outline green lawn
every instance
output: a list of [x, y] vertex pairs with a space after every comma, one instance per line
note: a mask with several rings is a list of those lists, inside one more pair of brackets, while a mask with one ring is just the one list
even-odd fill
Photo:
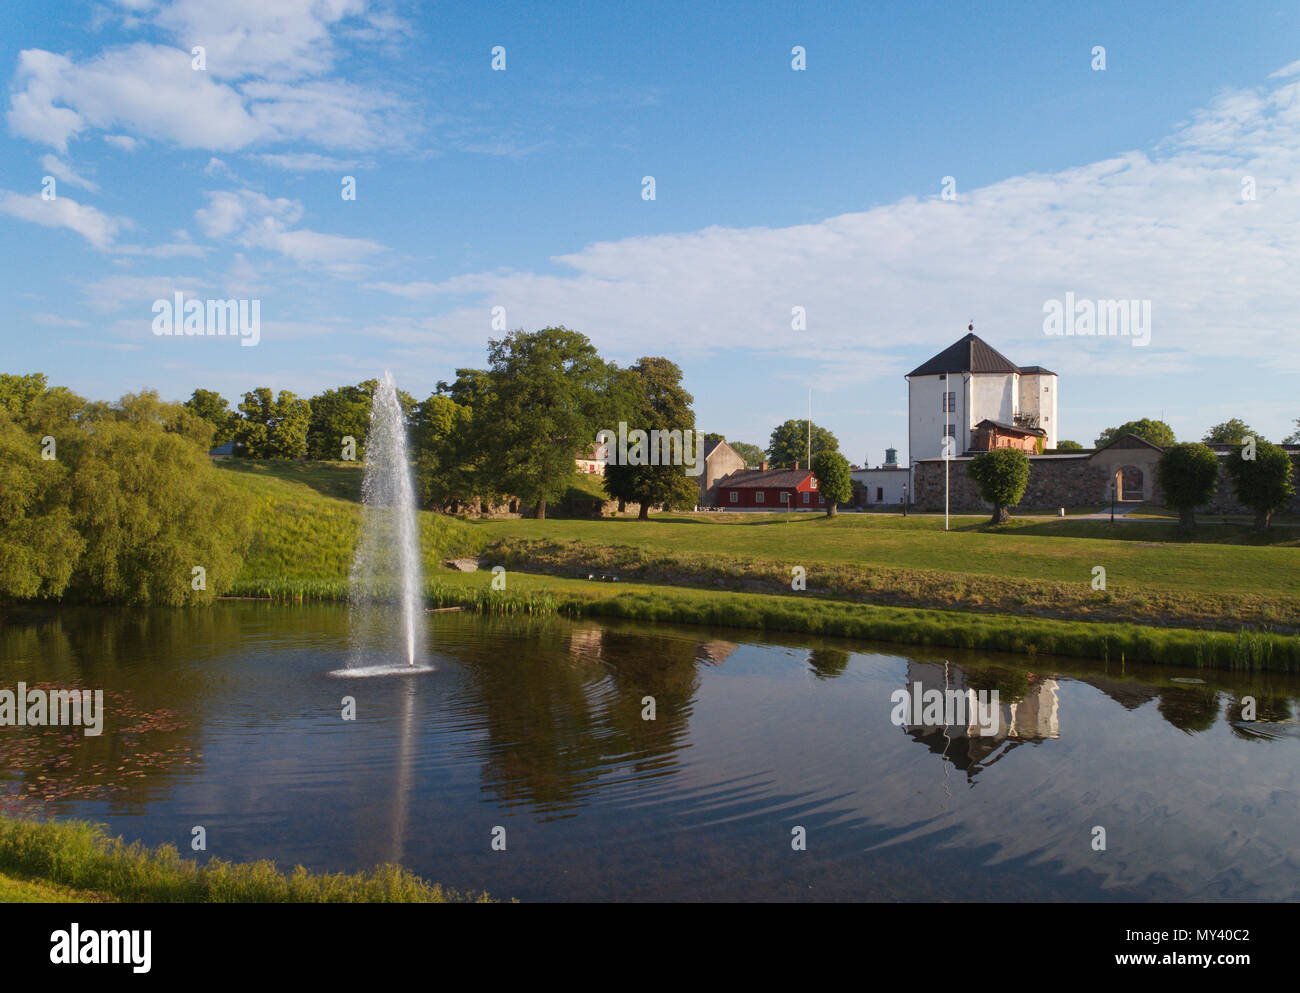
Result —
[[988, 528], [986, 518], [956, 517], [945, 534], [942, 518], [843, 514], [832, 520], [820, 515], [663, 515], [643, 523], [634, 519], [474, 521], [469, 525], [492, 539], [542, 539], [555, 542], [578, 542], [588, 547], [613, 546], [635, 547], [651, 555], [745, 558], [800, 565], [810, 570], [830, 564], [860, 568], [889, 567], [1061, 583], [1090, 583], [1095, 565], [1106, 568], [1108, 588], [1152, 589], [1219, 594], [1227, 592], [1300, 596], [1300, 532], [1279, 528], [1265, 544], [1246, 528], [1203, 528], [1196, 542], [1181, 541], [1168, 525], [1131, 522], [1113, 527], [1105, 521], [1023, 520], [1001, 528]]

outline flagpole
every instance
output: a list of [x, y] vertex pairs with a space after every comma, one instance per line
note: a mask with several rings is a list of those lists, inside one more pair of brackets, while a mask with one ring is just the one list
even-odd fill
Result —
[[941, 405], [943, 409], [944, 437], [942, 444], [942, 452], [945, 464], [945, 532], [949, 531], [949, 466], [950, 462], [949, 437], [947, 433], [946, 404], [947, 385], [951, 385], [951, 372], [945, 378], [944, 387], [941, 391]]

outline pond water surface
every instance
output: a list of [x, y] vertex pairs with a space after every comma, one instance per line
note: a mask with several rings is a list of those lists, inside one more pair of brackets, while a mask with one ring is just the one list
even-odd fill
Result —
[[[189, 855], [192, 827], [205, 827], [208, 855], [348, 872], [390, 860], [452, 887], [529, 900], [1300, 900], [1300, 680], [1278, 675], [1243, 675], [890, 647], [847, 641], [701, 628], [427, 614], [431, 672], [364, 679], [330, 676], [350, 662], [347, 607], [226, 602], [198, 610], [9, 609], [0, 613], [0, 690], [26, 685], [105, 690], [107, 717], [99, 738], [75, 728], [0, 727], [0, 811], [98, 820], [130, 839], [173, 844]], [[999, 690], [999, 733], [986, 737], [962, 724], [895, 724], [891, 693], [917, 683], [926, 688]], [[1241, 720], [1245, 696], [1256, 699], [1256, 720]], [[343, 720], [343, 697], [355, 698], [355, 720]], [[492, 850], [495, 828], [504, 828], [505, 851]], [[1096, 827], [1105, 828], [1105, 851], [1095, 850]]]

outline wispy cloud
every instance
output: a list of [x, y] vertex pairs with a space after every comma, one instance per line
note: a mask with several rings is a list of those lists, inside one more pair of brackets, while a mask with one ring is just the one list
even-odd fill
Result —
[[129, 219], [108, 215], [91, 206], [79, 203], [61, 194], [50, 200], [44, 200], [38, 192], [26, 195], [0, 189], [0, 212], [19, 219], [44, 226], [66, 228], [79, 234], [96, 249], [108, 250], [119, 231], [133, 226]]

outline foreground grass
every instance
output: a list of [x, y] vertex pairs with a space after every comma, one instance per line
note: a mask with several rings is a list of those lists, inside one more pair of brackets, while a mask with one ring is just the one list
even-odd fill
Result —
[[486, 895], [466, 896], [427, 882], [398, 865], [383, 865], [369, 872], [350, 874], [313, 874], [300, 866], [286, 875], [268, 861], [238, 864], [213, 858], [204, 865], [180, 857], [175, 847], [148, 848], [110, 837], [101, 826], [82, 821], [58, 822], [0, 818], [0, 900], [7, 902], [74, 902], [86, 900], [110, 900], [130, 902], [401, 902], [406, 903], [489, 902]]
[[66, 903], [113, 902], [102, 894], [80, 891], [35, 880], [15, 878], [0, 873], [0, 903]]

